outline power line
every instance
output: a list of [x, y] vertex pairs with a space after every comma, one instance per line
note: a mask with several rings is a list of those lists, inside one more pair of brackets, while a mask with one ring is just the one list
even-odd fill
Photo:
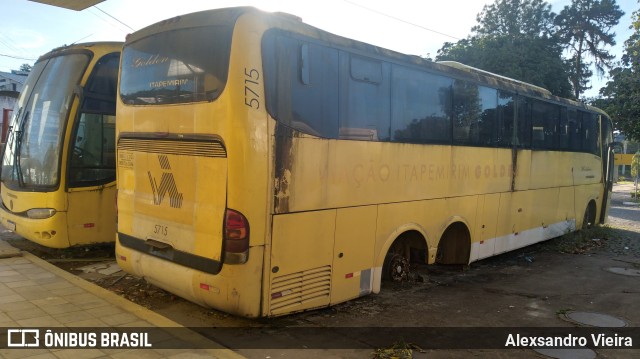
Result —
[[350, 4], [364, 9], [377, 14], [383, 16], [390, 18], [394, 20], [402, 22], [437, 34], [457, 40], [460, 40], [460, 38], [440, 32], [440, 31], [435, 30], [413, 23], [400, 18], [395, 17], [376, 10], [362, 5], [348, 0], [342, 0], [345, 2]]
[[18, 48], [16, 43], [12, 41], [10, 37], [2, 33], [0, 33], [0, 43], [1, 43], [12, 51], [17, 53], [18, 52], [24, 52], [24, 50]]
[[115, 20], [121, 24], [125, 26], [131, 30], [131, 31], [135, 31], [133, 28], [111, 15], [99, 8], [98, 6], [94, 5], [95, 8], [106, 15]]
[[106, 24], [119, 31], [120, 32], [121, 32], [127, 33], [131, 31], [129, 30], [123, 26], [113, 20], [110, 19], [103, 14], [92, 8], [85, 9]]
[[26, 58], [14, 56], [0, 53], [0, 56], [16, 59], [23, 60], [31, 61], [35, 61], [37, 59], [30, 58]]

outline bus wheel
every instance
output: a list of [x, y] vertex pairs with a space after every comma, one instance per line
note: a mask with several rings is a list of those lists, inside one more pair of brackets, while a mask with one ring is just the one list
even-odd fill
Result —
[[586, 208], [584, 216], [582, 225], [582, 229], [587, 229], [591, 228], [595, 221], [595, 216], [596, 212], [595, 205], [593, 201], [592, 201], [590, 202], [589, 202]]
[[452, 224], [446, 229], [441, 238], [438, 245], [438, 250], [436, 256], [436, 262], [439, 264], [461, 264], [465, 265], [469, 263], [470, 249], [470, 245], [471, 241], [470, 234], [465, 224], [457, 222]]
[[383, 267], [383, 278], [391, 280], [395, 282], [405, 281], [409, 278], [410, 266], [409, 261], [403, 255], [396, 253], [388, 253], [385, 259]]

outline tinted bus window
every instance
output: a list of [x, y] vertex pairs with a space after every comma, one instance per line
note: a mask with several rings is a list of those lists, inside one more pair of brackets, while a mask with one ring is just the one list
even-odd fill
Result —
[[392, 85], [392, 116], [393, 120], [391, 126], [392, 140], [396, 142], [427, 143], [451, 143], [451, 110], [452, 102], [451, 87], [453, 82], [451, 79], [400, 66], [393, 66]]
[[582, 128], [582, 151], [590, 153], [600, 156], [600, 145], [598, 116], [595, 114], [580, 111], [581, 116]]
[[498, 91], [498, 111], [497, 134], [497, 145], [503, 147], [508, 147], [514, 145], [515, 117], [515, 103], [513, 94], [502, 91]]
[[581, 123], [578, 119], [578, 113], [576, 109], [569, 108], [567, 112], [568, 129], [569, 145], [569, 149], [572, 151], [582, 151], [581, 130]]
[[454, 83], [454, 96], [453, 109], [454, 113], [453, 130], [453, 138], [454, 144], [463, 144], [483, 146], [492, 146], [496, 144], [496, 120], [497, 98], [497, 90], [462, 81], [456, 80]]
[[271, 33], [266, 36], [263, 45], [263, 55], [268, 109], [272, 116], [282, 123], [305, 133], [326, 138], [338, 138], [338, 115], [339, 105], [338, 50]]
[[557, 149], [564, 150], [568, 150], [570, 142], [569, 133], [568, 112], [566, 107], [561, 107], [560, 116], [558, 125], [556, 133], [557, 139]]
[[74, 129], [72, 137], [73, 141], [69, 171], [69, 186], [74, 187], [96, 185], [115, 181], [115, 105], [119, 60], [119, 54], [115, 53], [104, 56], [96, 64], [86, 86], [78, 124]]
[[[347, 88], [344, 92], [346, 96], [345, 108], [342, 113], [340, 124], [339, 138], [343, 139], [385, 141], [389, 139], [390, 107], [390, 90], [388, 76], [390, 64], [375, 60], [352, 55], [350, 56], [349, 70], [342, 77]], [[345, 58], [349, 55], [342, 53]]]
[[84, 91], [84, 100], [82, 106], [82, 111], [87, 112], [97, 112], [115, 115], [116, 109], [116, 104], [115, 102], [116, 96], [120, 55], [117, 53], [102, 56], [96, 64]]
[[217, 98], [224, 88], [227, 77], [231, 38], [231, 28], [220, 26], [209, 26], [158, 33], [127, 45], [122, 51], [122, 71], [120, 87], [121, 98], [126, 104], [145, 105], [184, 103], [203, 101], [211, 101]]
[[532, 149], [543, 149], [552, 150], [557, 149], [558, 143], [557, 134], [560, 117], [560, 107], [556, 105], [539, 101], [534, 101], [532, 108]]
[[533, 100], [525, 97], [519, 96], [517, 102], [517, 113], [516, 134], [515, 145], [520, 148], [531, 148], [531, 133], [532, 129], [531, 120], [531, 109]]

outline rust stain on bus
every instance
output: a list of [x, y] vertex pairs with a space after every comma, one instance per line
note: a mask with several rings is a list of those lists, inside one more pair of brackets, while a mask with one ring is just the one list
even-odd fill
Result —
[[275, 130], [275, 157], [274, 202], [274, 214], [286, 213], [289, 211], [290, 187], [292, 175], [293, 159], [294, 154], [293, 145], [294, 130], [284, 125], [278, 124]]

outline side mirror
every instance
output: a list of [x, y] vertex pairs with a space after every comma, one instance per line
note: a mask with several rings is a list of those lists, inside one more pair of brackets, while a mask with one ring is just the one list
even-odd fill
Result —
[[620, 142], [615, 142], [615, 141], [608, 144], [609, 149], [611, 149], [615, 151], [617, 153], [621, 153], [623, 150], [623, 144]]

